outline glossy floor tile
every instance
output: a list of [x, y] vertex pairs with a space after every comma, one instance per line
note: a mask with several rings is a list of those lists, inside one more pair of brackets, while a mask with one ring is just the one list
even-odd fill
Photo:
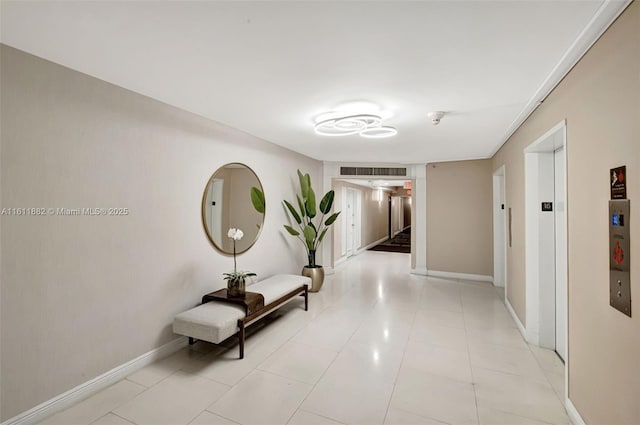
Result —
[[526, 376], [505, 373], [486, 369], [476, 368], [474, 372], [476, 383], [475, 388], [478, 407], [483, 409], [488, 408], [539, 421], [555, 424], [564, 424], [569, 423], [565, 410], [559, 398], [553, 389], [550, 383], [532, 379]]
[[338, 352], [290, 341], [285, 344], [259, 365], [258, 369], [277, 375], [313, 385], [317, 382], [337, 356]]
[[132, 399], [145, 390], [145, 387], [127, 380], [123, 380], [61, 412], [46, 419], [40, 424], [53, 425], [78, 425], [89, 424], [99, 419], [113, 410]]
[[[201, 358], [205, 355], [201, 352], [187, 348], [183, 348], [174, 354], [155, 362], [148, 366], [143, 368], [128, 376], [127, 380], [137, 383], [146, 387], [151, 387], [174, 373], [189, 363], [189, 360]], [[214, 344], [208, 344], [212, 346]]]
[[113, 411], [117, 415], [136, 424], [163, 425], [186, 424], [190, 422], [202, 412], [208, 406], [230, 390], [228, 386], [188, 373], [179, 371], [169, 377]]
[[347, 424], [370, 425], [383, 424], [389, 400], [393, 391], [393, 383], [377, 382], [371, 385], [366, 381], [339, 382], [332, 379], [323, 379], [318, 383], [302, 405], [303, 410]]
[[261, 371], [254, 371], [216, 402], [211, 405], [207, 410], [236, 422], [246, 424], [286, 424], [293, 415], [302, 401], [311, 390], [313, 386]]
[[108, 414], [95, 421], [90, 424], [92, 425], [132, 425], [132, 422], [126, 420], [112, 413], [108, 413]]
[[328, 275], [321, 292], [310, 294], [309, 311], [304, 312], [302, 300], [294, 300], [249, 329], [244, 360], [238, 360], [237, 342], [232, 338], [220, 345], [198, 342], [131, 374], [124, 380], [45, 420], [45, 424], [90, 425], [170, 424], [174, 425], [285, 424], [296, 425], [335, 424], [516, 425], [565, 424], [569, 422], [562, 403], [564, 395], [564, 365], [554, 352], [526, 344], [502, 301], [503, 292], [488, 283], [434, 278], [409, 274], [411, 256], [397, 253], [365, 252], [341, 264], [334, 275]]
[[208, 411], [204, 411], [197, 417], [193, 421], [188, 424], [191, 425], [235, 425], [238, 423], [229, 419], [219, 416]]
[[478, 420], [474, 388], [472, 384], [410, 368], [403, 366], [395, 387], [390, 407], [450, 424], [478, 425]]
[[296, 412], [288, 423], [288, 425], [340, 425], [343, 424], [334, 420], [299, 409]]
[[384, 425], [446, 425], [445, 423], [404, 411], [391, 407], [388, 410]]
[[403, 367], [410, 368], [468, 383], [473, 383], [468, 351], [466, 349], [462, 350], [453, 349], [425, 343], [420, 341], [412, 340], [409, 343], [405, 351], [403, 362]]

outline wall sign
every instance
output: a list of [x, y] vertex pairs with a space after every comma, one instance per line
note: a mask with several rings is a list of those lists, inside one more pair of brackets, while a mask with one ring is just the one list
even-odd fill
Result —
[[622, 166], [616, 168], [610, 169], [610, 181], [611, 187], [610, 192], [611, 200], [622, 199], [627, 199], [626, 186], [626, 182], [627, 178], [626, 173], [626, 166]]
[[541, 211], [544, 212], [549, 212], [553, 211], [553, 203], [551, 202], [542, 202], [541, 205]]

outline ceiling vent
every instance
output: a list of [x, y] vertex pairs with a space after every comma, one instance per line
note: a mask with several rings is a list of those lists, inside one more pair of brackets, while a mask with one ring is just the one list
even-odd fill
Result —
[[340, 167], [340, 175], [345, 176], [407, 176], [407, 169], [405, 168], [374, 167]]

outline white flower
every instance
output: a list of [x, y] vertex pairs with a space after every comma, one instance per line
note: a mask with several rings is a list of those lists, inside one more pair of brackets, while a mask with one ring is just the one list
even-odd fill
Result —
[[242, 230], [234, 228], [230, 228], [228, 232], [228, 238], [235, 240], [241, 240], [244, 235], [242, 231]]

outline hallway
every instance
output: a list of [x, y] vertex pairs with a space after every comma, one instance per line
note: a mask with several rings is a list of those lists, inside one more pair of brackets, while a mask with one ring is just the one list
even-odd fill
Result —
[[386, 240], [368, 249], [373, 251], [394, 252], [411, 253], [411, 227], [409, 226], [400, 232], [392, 238]]
[[247, 337], [246, 359], [239, 362], [234, 340], [224, 347], [199, 342], [132, 374], [122, 381], [44, 422], [62, 424], [287, 424], [565, 424], [569, 422], [562, 405], [563, 366], [553, 352], [526, 345], [493, 286], [486, 283], [450, 281], [408, 274], [410, 258], [403, 254], [368, 251], [347, 261], [328, 277], [321, 292], [311, 295], [309, 312], [303, 312], [301, 300], [290, 303]]

